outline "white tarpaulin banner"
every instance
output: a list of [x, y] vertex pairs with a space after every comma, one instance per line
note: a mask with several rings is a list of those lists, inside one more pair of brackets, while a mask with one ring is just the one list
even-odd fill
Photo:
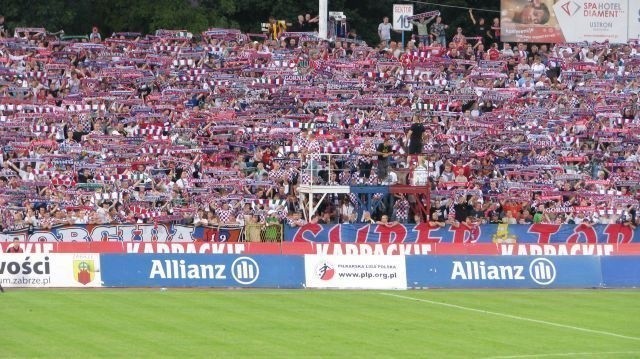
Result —
[[594, 42], [601, 42], [608, 41], [612, 43], [626, 43], [628, 39], [628, 32], [629, 0], [593, 0], [585, 1], [563, 0], [558, 2], [553, 6], [555, 14], [563, 34], [566, 42], [579, 42], [583, 41]]
[[629, 39], [640, 39], [640, 0], [630, 0], [629, 3]]
[[405, 256], [341, 256], [305, 255], [305, 275], [306, 287], [313, 288], [363, 289], [407, 289]]
[[100, 254], [58, 254], [52, 253], [44, 254], [6, 253], [0, 255], [0, 282], [3, 287], [51, 288], [56, 287], [101, 287]]

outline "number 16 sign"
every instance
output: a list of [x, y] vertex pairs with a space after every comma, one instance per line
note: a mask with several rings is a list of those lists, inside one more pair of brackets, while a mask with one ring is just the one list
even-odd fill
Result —
[[412, 26], [411, 21], [407, 18], [413, 15], [413, 5], [401, 4], [393, 4], [393, 29], [397, 31], [412, 31]]

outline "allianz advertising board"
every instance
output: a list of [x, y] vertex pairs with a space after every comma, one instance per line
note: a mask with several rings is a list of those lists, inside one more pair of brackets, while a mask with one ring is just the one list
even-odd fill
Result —
[[107, 287], [258, 287], [281, 288], [298, 288], [304, 286], [304, 258], [300, 256], [281, 256], [259, 255], [252, 256], [234, 255], [171, 254], [170, 254], [105, 254], [100, 257], [103, 269], [102, 284]]
[[441, 256], [433, 257], [407, 256], [406, 261], [408, 288], [438, 287], [445, 288], [538, 288], [599, 287], [603, 281], [598, 257], [549, 257], [527, 256], [522, 257], [478, 256]]

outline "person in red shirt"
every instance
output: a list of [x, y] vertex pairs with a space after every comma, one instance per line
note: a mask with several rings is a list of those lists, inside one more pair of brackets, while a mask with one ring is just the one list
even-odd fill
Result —
[[455, 164], [454, 164], [449, 161], [448, 161], [452, 166], [453, 173], [458, 174], [458, 172], [461, 168], [463, 171], [463, 175], [468, 178], [472, 177], [471, 169], [471, 165], [475, 164], [475, 159], [472, 159], [466, 163], [465, 162], [464, 164], [462, 159], [458, 158]]
[[17, 237], [13, 239], [13, 242], [11, 246], [10, 245], [6, 252], [9, 253], [23, 253], [23, 249], [20, 247], [19, 242], [19, 237], [18, 239]]
[[489, 56], [489, 60], [493, 61], [497, 61], [498, 60], [500, 56], [500, 52], [498, 48], [498, 44], [497, 43], [493, 43], [488, 51]]
[[273, 154], [270, 147], [266, 147], [264, 151], [261, 159], [265, 167], [265, 168], [270, 169], [272, 168], [273, 158]]

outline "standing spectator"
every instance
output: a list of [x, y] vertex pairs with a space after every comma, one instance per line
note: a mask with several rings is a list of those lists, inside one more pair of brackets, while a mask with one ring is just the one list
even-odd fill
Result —
[[377, 174], [378, 178], [383, 179], [387, 178], [389, 167], [389, 156], [392, 155], [392, 149], [389, 137], [386, 137], [381, 144], [378, 145], [376, 151], [378, 158], [377, 168], [378, 172]]
[[379, 24], [378, 29], [378, 33], [381, 43], [384, 43], [386, 48], [389, 44], [389, 42], [391, 38], [391, 34], [392, 24], [389, 23], [389, 19], [386, 15], [383, 19], [383, 22]]
[[305, 31], [318, 31], [318, 27], [317, 25], [319, 21], [319, 16], [311, 17], [311, 14], [307, 13], [305, 16], [306, 27]]
[[534, 79], [537, 80], [543, 75], [546, 74], [547, 68], [541, 61], [540, 57], [536, 56], [533, 63], [530, 67], [533, 74]]
[[340, 219], [342, 223], [349, 223], [352, 217], [355, 213], [355, 209], [348, 197], [344, 197], [341, 202], [341, 204], [339, 210], [341, 218]]
[[448, 27], [448, 25], [442, 23], [442, 19], [441, 16], [437, 16], [439, 17], [436, 17], [436, 21], [431, 27], [431, 33], [435, 38], [435, 42], [440, 44], [442, 47], [446, 47], [446, 31], [445, 31]]
[[100, 32], [99, 34], [99, 29], [95, 26], [94, 26], [90, 35], [89, 36], [89, 40], [94, 43], [100, 43], [102, 40]]
[[285, 30], [277, 20], [272, 16], [270, 16], [269, 19], [267, 31], [268, 35], [268, 38], [274, 40], [279, 40], [280, 36], [281, 33], [285, 31]]
[[499, 43], [500, 41], [500, 19], [496, 17], [496, 18], [493, 19], [492, 25], [490, 31], [490, 37], [492, 42]]
[[498, 44], [496, 43], [492, 43], [490, 49], [487, 51], [488, 55], [490, 61], [495, 61], [499, 60], [501, 54], [499, 50], [498, 49]]
[[373, 164], [372, 163], [372, 155], [375, 154], [375, 147], [372, 142], [371, 138], [366, 138], [364, 142], [361, 144], [356, 152], [359, 154], [358, 159], [358, 163], [359, 177], [368, 179], [370, 177]]
[[420, 117], [416, 115], [414, 117], [414, 121], [409, 130], [407, 134], [407, 138], [409, 138], [408, 151], [409, 154], [418, 154], [422, 153], [423, 142], [422, 138], [425, 131], [425, 128]]
[[473, 208], [467, 200], [466, 196], [461, 196], [458, 200], [458, 202], [454, 204], [453, 208], [455, 212], [455, 220], [459, 222], [464, 222], [469, 216]]
[[463, 29], [459, 26], [456, 31], [456, 35], [453, 36], [452, 41], [457, 49], [460, 50], [464, 48], [467, 42], [466, 37], [463, 33]]
[[348, 40], [349, 39], [356, 40], [356, 41], [360, 40], [360, 38], [357, 33], [357, 31], [355, 28], [351, 28], [346, 36]]
[[393, 208], [394, 216], [395, 220], [401, 223], [406, 223], [408, 219], [410, 204], [405, 195], [403, 194], [395, 194], [396, 200], [394, 203]]
[[491, 36], [490, 30], [485, 22], [484, 17], [478, 18], [477, 22], [473, 14], [473, 10], [469, 8], [469, 15], [472, 22], [474, 26], [474, 36], [481, 37], [482, 42], [487, 46], [489, 46], [489, 40]]
[[307, 31], [308, 27], [308, 23], [305, 20], [305, 16], [301, 14], [297, 16], [297, 21], [292, 24], [291, 29], [292, 31], [297, 32], [303, 32]]
[[0, 38], [7, 37], [7, 30], [5, 27], [5, 20], [4, 16], [0, 15]]
[[512, 49], [510, 44], [508, 43], [504, 43], [503, 48], [503, 49], [501, 52], [502, 56], [507, 57], [512, 57], [515, 55], [513, 50]]
[[412, 24], [416, 26], [418, 33], [418, 37], [419, 43], [423, 46], [429, 46], [429, 36], [428, 25], [435, 19], [435, 15], [427, 19], [423, 18], [419, 19], [418, 21], [412, 20]]

